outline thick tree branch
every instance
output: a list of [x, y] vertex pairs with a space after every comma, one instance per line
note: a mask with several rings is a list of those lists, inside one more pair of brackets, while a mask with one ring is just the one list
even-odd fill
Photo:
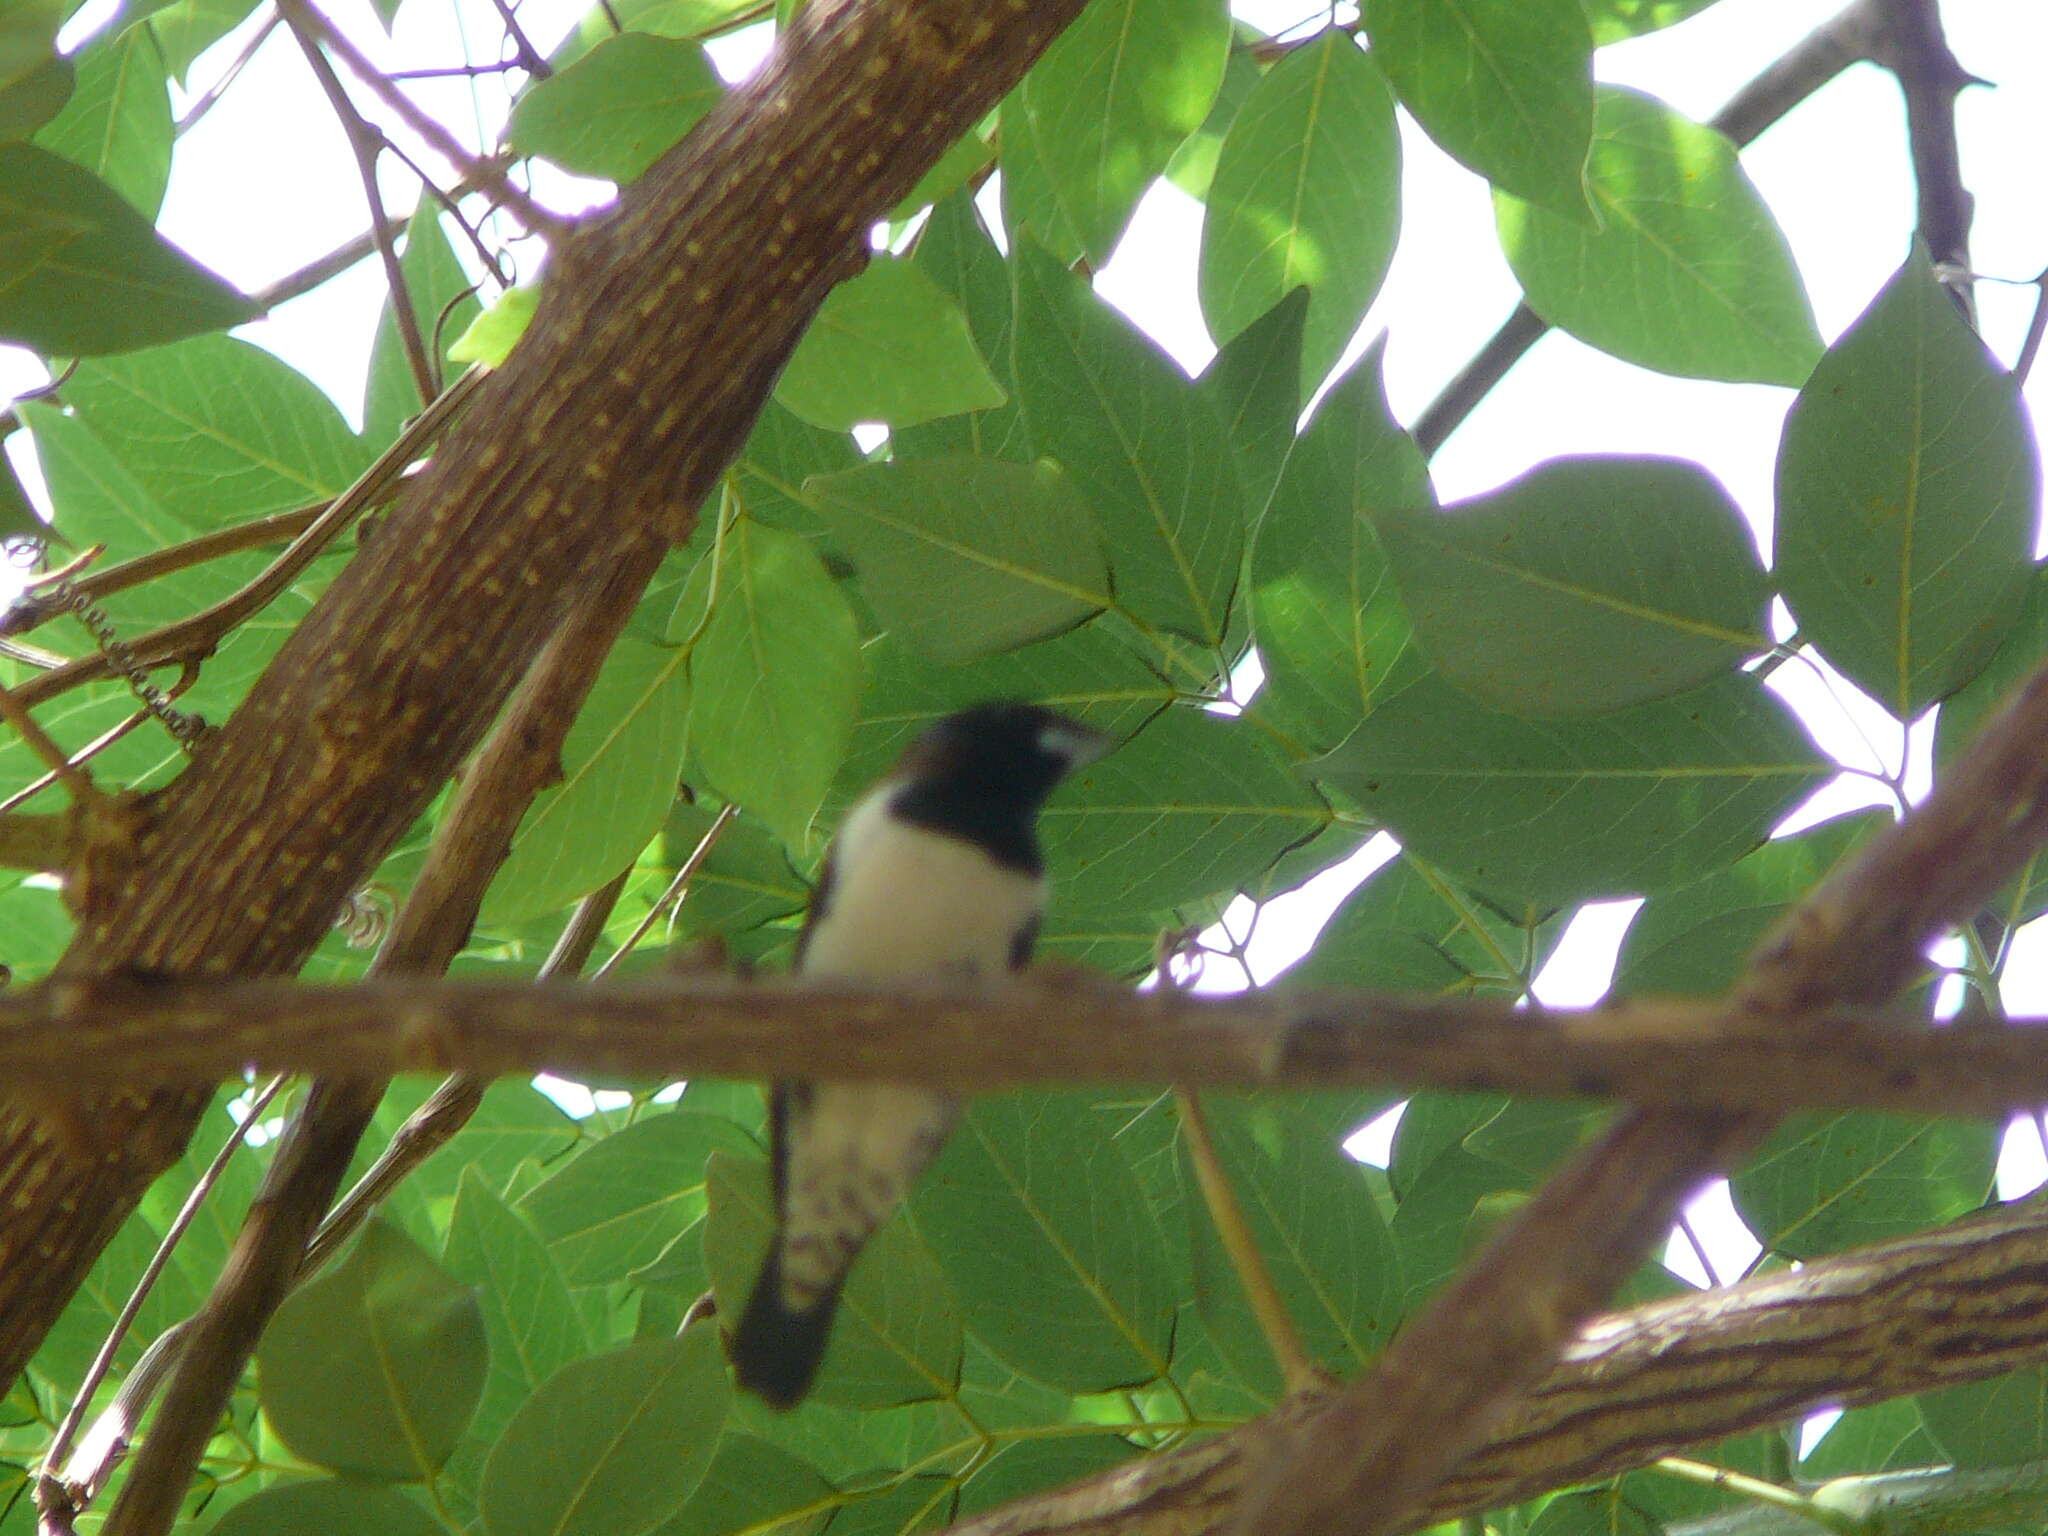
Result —
[[1033, 979], [992, 992], [922, 987], [863, 990], [695, 973], [596, 985], [425, 980], [393, 975], [352, 986], [304, 986], [288, 982], [76, 982], [0, 995], [0, 1078], [30, 1086], [215, 1081], [251, 1066], [267, 1071], [382, 1075], [455, 1069], [487, 1077], [548, 1071], [572, 1077], [772, 1077], [806, 1069], [825, 1076], [930, 1082], [970, 1092], [1059, 1083], [1174, 1081], [1197, 1087], [1379, 1086], [1615, 1099], [1664, 1107], [1781, 1114], [1805, 1107], [1998, 1118], [2048, 1100], [2048, 1018], [2015, 1020], [2000, 1028], [1936, 1029], [1882, 1010], [1831, 1010], [1790, 1029], [1713, 1001], [1649, 1000], [1582, 1011], [1514, 1008], [1488, 999], [1340, 992], [1168, 995]]
[[[1081, 0], [920, 0], [807, 6], [777, 54], [623, 196], [617, 210], [568, 238], [532, 329], [379, 532], [294, 633], [230, 722], [151, 808], [154, 819], [139, 846], [83, 886], [80, 933], [64, 972], [281, 975], [301, 964], [345, 900], [479, 738], [574, 592], [622, 541], [656, 528], [679, 536], [743, 437], [789, 348], [832, 283], [859, 258], [867, 225], [900, 199], [944, 149], [997, 102], [1078, 9]], [[0, 1120], [0, 1378], [19, 1369], [150, 1179], [181, 1151], [206, 1094], [180, 1091], [10, 1102]]]
[[[1938, 1231], [1815, 1261], [1801, 1268], [1593, 1319], [1490, 1441], [1402, 1523], [1417, 1527], [1507, 1506], [1543, 1490], [1629, 1471], [1671, 1452], [1786, 1422], [1835, 1404], [1853, 1408], [2048, 1362], [2048, 1214], [2039, 1198]], [[955, 1536], [1196, 1536], [1225, 1529], [1268, 1438], [1324, 1411], [1326, 1395], [1283, 1404], [1270, 1419], [1173, 1453], [1150, 1457], [1081, 1484], [1023, 1500], [955, 1528]]]

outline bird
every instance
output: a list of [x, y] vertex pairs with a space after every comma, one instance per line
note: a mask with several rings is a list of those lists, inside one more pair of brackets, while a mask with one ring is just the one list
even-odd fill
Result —
[[[1071, 718], [1032, 704], [1000, 701], [979, 704], [942, 717], [918, 736], [895, 767], [851, 806], [828, 850], [797, 946], [795, 972], [801, 976], [859, 980], [981, 977], [1017, 970], [1029, 962], [1048, 891], [1035, 827], [1041, 806], [1064, 777], [1104, 753], [1110, 739]], [[955, 1095], [917, 1085], [787, 1079], [771, 1086], [769, 1120], [775, 1227], [765, 1259], [727, 1345], [737, 1382], [776, 1409], [792, 1409], [808, 1393], [825, 1352], [841, 1288], [865, 1241], [888, 1219], [944, 1143], [962, 1108]]]

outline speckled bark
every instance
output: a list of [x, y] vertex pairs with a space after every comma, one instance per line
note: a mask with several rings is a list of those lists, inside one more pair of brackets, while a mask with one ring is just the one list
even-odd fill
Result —
[[[789, 346], [829, 286], [857, 261], [867, 224], [908, 190], [944, 147], [991, 108], [1080, 6], [1080, 0], [900, 0], [863, 4], [813, 0], [798, 38], [623, 198], [619, 211], [578, 235], [558, 257], [534, 331], [482, 394], [424, 478], [301, 626], [219, 737], [166, 795], [132, 862], [97, 869], [67, 970], [276, 975], [296, 970], [338, 909], [487, 726], [573, 592], [621, 544], [681, 530], [741, 440]], [[9, 1379], [30, 1354], [147, 1182], [180, 1151], [205, 1096], [180, 1091], [65, 1102], [14, 1099], [0, 1116], [0, 1365]]]

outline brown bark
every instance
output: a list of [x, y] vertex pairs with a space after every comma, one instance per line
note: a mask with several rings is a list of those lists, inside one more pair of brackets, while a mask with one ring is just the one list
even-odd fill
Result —
[[[940, 151], [993, 105], [1079, 7], [1079, 0], [880, 0], [808, 6], [788, 45], [623, 197], [619, 209], [566, 241], [533, 329], [378, 534], [295, 633], [230, 722], [181, 779], [151, 804], [140, 838], [101, 828], [95, 861], [74, 884], [82, 922], [65, 974], [287, 974], [301, 963], [345, 900], [478, 739], [564, 607], [624, 540], [682, 531], [739, 443], [792, 342], [828, 288], [860, 259], [867, 223], [905, 194]], [[11, 1101], [0, 1119], [0, 1376], [13, 1376], [150, 1179], [181, 1150], [206, 1093], [186, 1089]]]

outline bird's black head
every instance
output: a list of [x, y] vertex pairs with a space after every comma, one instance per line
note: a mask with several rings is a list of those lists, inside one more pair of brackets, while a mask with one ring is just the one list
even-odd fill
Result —
[[906, 753], [896, 775], [903, 785], [890, 799], [892, 811], [910, 821], [978, 844], [1001, 863], [1034, 873], [1041, 867], [1034, 830], [1035, 816], [1049, 794], [1068, 772], [1101, 756], [1112, 743], [1102, 733], [1049, 709], [1015, 702], [990, 702], [959, 711], [927, 727]]

